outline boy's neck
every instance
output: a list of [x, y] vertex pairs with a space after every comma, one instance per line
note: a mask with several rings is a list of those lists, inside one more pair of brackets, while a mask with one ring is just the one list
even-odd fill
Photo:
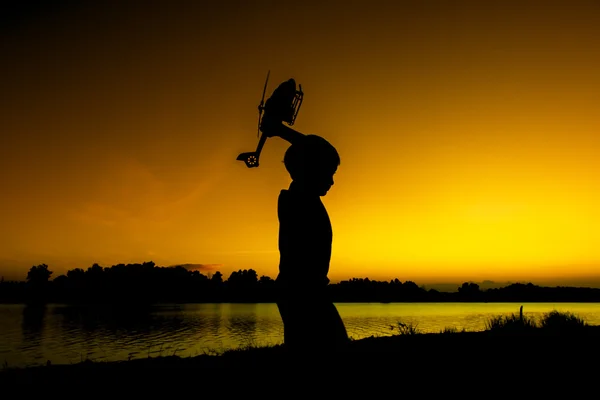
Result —
[[292, 181], [290, 185], [288, 190], [293, 193], [297, 194], [301, 194], [310, 197], [320, 198], [319, 194], [310, 193], [302, 182], [296, 181]]

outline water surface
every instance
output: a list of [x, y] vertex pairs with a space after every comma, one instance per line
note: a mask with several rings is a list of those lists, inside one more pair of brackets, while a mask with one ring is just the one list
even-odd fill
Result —
[[[23, 366], [44, 364], [49, 360], [55, 364], [75, 363], [86, 359], [113, 361], [169, 355], [192, 356], [202, 354], [215, 354], [224, 350], [252, 345], [269, 345], [282, 343], [283, 327], [276, 305], [271, 303], [255, 304], [225, 304], [198, 304], [164, 305], [141, 309], [88, 308], [59, 305], [50, 305], [40, 308], [27, 307], [23, 305], [0, 305], [0, 362], [9, 366]], [[385, 336], [398, 334], [398, 323], [411, 324], [423, 332], [437, 332], [449, 327], [474, 331], [483, 330], [487, 321], [495, 315], [518, 313], [520, 303], [338, 303], [337, 307], [351, 337], [357, 339], [373, 336]], [[591, 324], [600, 325], [600, 303], [523, 303], [525, 316], [537, 318], [553, 310], [573, 312]]]

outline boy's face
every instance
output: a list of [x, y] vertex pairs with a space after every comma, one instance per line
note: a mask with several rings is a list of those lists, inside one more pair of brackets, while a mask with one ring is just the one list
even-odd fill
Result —
[[332, 167], [320, 170], [317, 174], [310, 179], [311, 192], [319, 195], [317, 196], [325, 196], [334, 183], [333, 177], [337, 170], [337, 167]]

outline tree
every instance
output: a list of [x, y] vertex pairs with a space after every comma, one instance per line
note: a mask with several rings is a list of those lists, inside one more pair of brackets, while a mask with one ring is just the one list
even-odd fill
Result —
[[40, 284], [47, 284], [53, 272], [49, 270], [47, 264], [42, 264], [37, 266], [32, 266], [27, 275], [27, 281], [30, 283], [35, 285]]
[[245, 269], [243, 270], [233, 271], [227, 281], [230, 285], [248, 286], [256, 284], [258, 281], [258, 276], [256, 272], [252, 269], [247, 270]]
[[75, 282], [83, 282], [85, 278], [85, 272], [83, 269], [79, 268], [74, 268], [76, 269], [68, 270], [67, 272], [67, 276], [70, 281]]
[[50, 287], [49, 282], [52, 272], [45, 263], [40, 265], [31, 267], [27, 275], [27, 281], [26, 285], [28, 286], [27, 295], [27, 303], [36, 305], [45, 304], [47, 299], [48, 291]]
[[216, 271], [212, 276], [211, 278], [211, 282], [218, 284], [224, 283], [223, 282], [222, 274], [220, 271]]
[[461, 293], [470, 294], [477, 293], [481, 290], [478, 284], [471, 282], [464, 282], [461, 287], [458, 288], [458, 292]]
[[264, 275], [259, 278], [259, 283], [263, 285], [267, 285], [274, 284], [275, 282], [273, 279], [268, 276], [267, 276]]
[[100, 264], [94, 263], [92, 266], [87, 269], [86, 274], [86, 275], [91, 276], [89, 277], [93, 279], [95, 278], [96, 279], [103, 276], [104, 268], [99, 265]]
[[480, 288], [478, 284], [471, 282], [464, 282], [461, 287], [458, 288], [459, 297], [463, 298], [467, 300], [473, 300], [479, 298], [481, 294]]

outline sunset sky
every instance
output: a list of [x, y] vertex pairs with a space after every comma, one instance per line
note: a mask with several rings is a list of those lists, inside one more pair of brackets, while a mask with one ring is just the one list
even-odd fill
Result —
[[289, 144], [278, 137], [266, 141], [259, 168], [249, 169], [236, 158], [239, 153], [256, 149], [258, 107], [267, 71], [271, 71], [267, 97], [280, 82], [294, 77], [306, 94], [294, 128], [325, 137], [339, 150], [341, 161], [332, 190], [323, 199], [332, 220], [334, 236], [330, 278], [333, 282], [354, 277], [412, 280], [419, 284], [489, 280], [600, 286], [600, 4], [596, 1], [265, 1], [166, 1], [66, 2], [62, 5], [2, 10], [0, 40], [0, 224], [0, 274], [7, 279], [24, 279], [30, 266], [47, 263], [56, 276], [71, 268], [153, 261], [158, 265], [201, 264], [203, 273], [219, 270], [227, 277], [233, 270], [253, 268], [261, 275], [276, 276], [278, 265], [276, 197], [291, 181], [281, 161]]

